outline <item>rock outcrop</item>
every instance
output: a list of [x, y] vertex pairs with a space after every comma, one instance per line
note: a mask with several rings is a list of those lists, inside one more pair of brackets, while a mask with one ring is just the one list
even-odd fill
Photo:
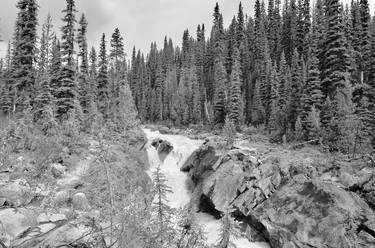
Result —
[[[199, 206], [201, 211], [207, 211], [216, 216], [221, 216], [216, 212], [223, 212], [229, 209], [233, 209], [233, 215], [247, 224], [274, 248], [321, 247], [375, 247], [375, 217], [373, 209], [374, 193], [374, 171], [365, 166], [360, 170], [342, 165], [329, 166], [315, 163], [310, 157], [294, 158], [286, 162], [275, 156], [266, 157], [261, 162], [256, 151], [249, 149], [233, 149], [220, 155], [217, 148], [207, 141], [200, 149], [193, 153], [181, 169], [189, 172], [191, 178], [195, 185], [193, 198], [205, 202]], [[294, 157], [290, 153], [285, 157]], [[203, 209], [203, 205], [212, 207]]]
[[375, 246], [375, 237], [371, 237], [371, 222], [375, 221], [375, 215], [365, 202], [357, 195], [338, 187], [331, 183], [323, 182], [319, 180], [307, 180], [305, 181], [292, 181], [281, 187], [268, 199], [254, 209], [249, 210], [248, 214], [262, 224], [265, 229], [266, 236], [273, 247], [321, 247], [324, 245], [328, 247], [371, 247]]
[[173, 149], [173, 145], [169, 142], [165, 140], [159, 139], [154, 139], [151, 144], [158, 152], [160, 159], [163, 161], [166, 157]]
[[8, 206], [18, 207], [23, 206], [28, 204], [33, 200], [36, 195], [35, 194], [31, 189], [29, 185], [25, 180], [20, 179], [12, 182], [10, 182], [0, 183], [0, 200], [1, 206], [5, 204]]

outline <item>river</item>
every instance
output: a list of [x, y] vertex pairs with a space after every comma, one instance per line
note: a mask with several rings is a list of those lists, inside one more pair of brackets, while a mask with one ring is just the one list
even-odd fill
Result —
[[[190, 139], [182, 135], [164, 135], [157, 131], [152, 131], [149, 129], [143, 129], [146, 135], [148, 140], [146, 147], [147, 152], [150, 164], [150, 170], [147, 172], [150, 176], [160, 163], [162, 173], [165, 175], [168, 185], [172, 190], [173, 192], [167, 195], [168, 203], [170, 207], [178, 209], [178, 208], [182, 208], [188, 204], [191, 197], [190, 193], [187, 189], [185, 183], [188, 177], [186, 173], [180, 171], [180, 169], [190, 155], [202, 145], [203, 141]], [[215, 244], [219, 238], [220, 220], [215, 219], [213, 216], [205, 213], [197, 213], [197, 219], [207, 235], [207, 240], [209, 244]], [[174, 147], [171, 153], [166, 157], [164, 161], [160, 161], [158, 154], [155, 148], [151, 146], [151, 142], [156, 138], [169, 141]], [[251, 242], [245, 238], [241, 238], [233, 241], [237, 248], [269, 248], [269, 245], [265, 243], [255, 242]]]

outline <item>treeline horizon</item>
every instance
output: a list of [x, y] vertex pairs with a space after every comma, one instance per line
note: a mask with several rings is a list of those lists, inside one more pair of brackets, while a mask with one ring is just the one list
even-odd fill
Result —
[[[154, 41], [147, 56], [134, 48], [128, 65], [125, 57], [124, 41], [120, 31], [116, 28], [110, 40], [103, 34], [98, 52], [94, 47], [89, 50], [86, 37], [88, 23], [83, 13], [77, 20], [74, 0], [66, 0], [67, 6], [63, 12], [61, 34], [53, 32], [52, 19], [49, 15], [43, 25], [41, 38], [37, 37], [38, 15], [38, 5], [36, 0], [19, 0], [17, 4], [18, 12], [12, 41], [9, 45], [6, 58], [1, 63], [0, 108], [5, 115], [14, 116], [27, 110], [31, 111], [36, 122], [51, 118], [63, 121], [72, 115], [84, 121], [99, 119], [103, 122], [115, 121], [121, 111], [128, 111], [124, 102], [134, 100], [139, 119], [145, 122], [165, 122], [177, 125], [202, 124], [220, 128], [228, 121], [239, 127], [244, 124], [261, 128], [269, 133], [274, 141], [304, 141], [319, 140], [331, 149], [345, 152], [368, 151], [374, 145], [375, 135], [375, 20], [370, 13], [368, 0], [357, 0], [345, 6], [338, 0], [317, 0], [313, 9], [309, 0], [289, 0], [283, 4], [278, 0], [269, 0], [266, 8], [264, 1], [256, 0], [254, 16], [245, 15], [241, 3], [230, 25], [225, 28], [219, 4], [214, 7], [212, 29], [202, 24], [197, 26], [196, 34], [192, 35], [188, 30], [184, 30], [181, 47], [175, 45], [167, 36], [160, 50]], [[132, 108], [129, 113], [135, 113]]]
[[198, 25], [196, 33], [192, 34], [188, 29], [184, 31], [181, 47], [175, 46], [172, 40], [166, 37], [162, 48], [158, 49], [156, 43], [152, 43], [149, 53], [145, 55], [139, 50], [133, 49], [128, 79], [139, 114], [143, 121], [155, 122], [164, 121], [185, 125], [202, 123], [222, 126], [227, 119], [238, 126], [244, 124], [264, 127], [272, 136], [273, 140], [321, 140], [333, 150], [350, 151], [371, 147], [370, 142], [374, 140], [375, 66], [375, 19], [371, 16], [368, 0], [357, 0], [345, 6], [338, 0], [317, 0], [313, 8], [309, 0], [288, 0], [282, 5], [280, 0], [269, 0], [266, 8], [264, 1], [255, 0], [254, 16], [245, 15], [241, 4], [229, 27], [224, 27], [219, 4], [215, 6], [213, 16], [213, 27], [209, 29], [203, 25]]

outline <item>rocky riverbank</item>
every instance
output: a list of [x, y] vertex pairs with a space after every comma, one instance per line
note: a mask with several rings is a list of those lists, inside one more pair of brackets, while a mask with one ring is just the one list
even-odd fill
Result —
[[274, 146], [261, 146], [253, 144], [258, 149], [254, 149], [251, 143], [238, 140], [234, 147], [228, 151], [222, 148], [219, 136], [207, 139], [200, 149], [193, 153], [181, 170], [189, 172], [193, 185], [192, 189], [198, 210], [208, 212], [217, 217], [230, 208], [232, 215], [248, 225], [248, 237], [254, 241], [266, 240], [274, 248], [313, 247], [375, 247], [375, 216], [374, 212], [375, 170], [372, 164], [362, 160], [348, 162], [345, 158], [322, 153], [314, 148], [305, 148], [298, 150], [289, 150]]
[[[98, 141], [91, 139], [88, 146], [81, 149], [79, 153], [65, 148], [60, 163], [51, 164], [43, 180], [31, 179], [28, 172], [32, 170], [33, 164], [29, 163], [26, 157], [21, 156], [17, 159], [13, 160], [8, 169], [0, 173], [0, 247], [6, 248], [11, 247], [25, 248], [36, 247], [59, 247], [71, 244], [80, 245], [75, 247], [87, 247], [83, 244], [90, 244], [93, 239], [97, 239], [108, 226], [107, 212], [109, 201], [105, 173], [101, 170], [103, 151]], [[146, 140], [142, 136], [132, 139], [126, 148], [116, 145], [109, 144], [110, 159], [108, 163], [111, 179], [111, 187], [121, 195], [127, 187], [138, 187], [148, 190], [151, 182], [145, 171], [148, 167], [146, 153], [141, 149]], [[116, 184], [117, 180], [123, 182], [120, 190]]]

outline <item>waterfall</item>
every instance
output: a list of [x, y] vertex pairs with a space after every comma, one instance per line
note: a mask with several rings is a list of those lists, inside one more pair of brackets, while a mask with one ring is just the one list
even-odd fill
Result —
[[[172, 190], [174, 192], [168, 194], [167, 197], [169, 206], [175, 208], [181, 208], [185, 206], [189, 203], [191, 197], [190, 193], [187, 189], [185, 183], [188, 178], [188, 175], [180, 170], [190, 155], [202, 145], [204, 141], [190, 139], [182, 135], [164, 135], [157, 131], [152, 131], [149, 129], [143, 129], [147, 137], [148, 141], [145, 147], [149, 158], [150, 168], [147, 172], [150, 176], [160, 163], [161, 168], [161, 172], [165, 175], [168, 185]], [[197, 213], [197, 219], [207, 235], [207, 240], [209, 244], [214, 244], [219, 238], [220, 220], [215, 219], [213, 216], [205, 213]], [[151, 145], [152, 141], [157, 138], [168, 141], [172, 144], [173, 149], [164, 161], [160, 161], [158, 153], [155, 148]], [[237, 246], [237, 248], [269, 248], [269, 245], [265, 243], [256, 243], [250, 242], [245, 238], [241, 238], [233, 241]]]

